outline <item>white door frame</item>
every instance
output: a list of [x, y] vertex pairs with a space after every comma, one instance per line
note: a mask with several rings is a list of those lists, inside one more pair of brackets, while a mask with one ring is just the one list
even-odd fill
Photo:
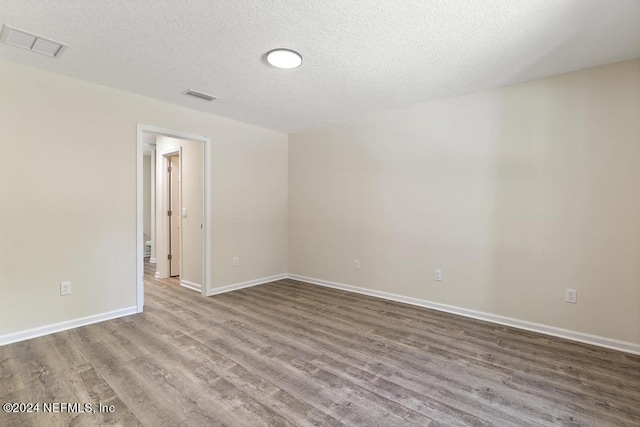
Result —
[[204, 191], [203, 200], [204, 210], [203, 239], [204, 243], [203, 254], [203, 280], [202, 295], [207, 296], [211, 288], [211, 280], [212, 276], [210, 256], [211, 252], [211, 173], [211, 138], [209, 137], [161, 128], [137, 123], [137, 176], [136, 199], [137, 212], [136, 223], [136, 251], [137, 257], [136, 270], [136, 304], [138, 313], [143, 312], [144, 300], [144, 260], [143, 232], [143, 133], [150, 133], [204, 144], [204, 157], [203, 161], [204, 179], [203, 187]]

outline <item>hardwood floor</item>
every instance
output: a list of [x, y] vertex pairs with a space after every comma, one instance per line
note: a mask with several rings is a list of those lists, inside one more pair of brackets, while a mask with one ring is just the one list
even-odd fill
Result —
[[[40, 413], [16, 414], [0, 413], [0, 426], [110, 425], [218, 425], [241, 426], [278, 425], [355, 425], [359, 426], [414, 425], [553, 425], [640, 426], [640, 357], [580, 344], [407, 305], [286, 280], [207, 298], [178, 286], [176, 280], [160, 281], [146, 274], [144, 313], [0, 347], [0, 402], [40, 402]], [[42, 402], [89, 403], [96, 412], [99, 404], [113, 406], [113, 413], [43, 413]]]

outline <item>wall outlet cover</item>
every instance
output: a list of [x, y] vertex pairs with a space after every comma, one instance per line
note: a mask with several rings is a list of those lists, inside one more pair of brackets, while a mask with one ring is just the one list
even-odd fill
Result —
[[60, 283], [60, 295], [63, 296], [71, 294], [71, 282], [64, 282]]
[[565, 302], [570, 303], [576, 304], [577, 302], [577, 291], [573, 289], [566, 289], [565, 294]]

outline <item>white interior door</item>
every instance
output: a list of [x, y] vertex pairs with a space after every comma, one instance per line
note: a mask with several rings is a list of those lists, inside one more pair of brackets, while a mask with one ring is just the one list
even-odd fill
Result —
[[180, 222], [180, 193], [181, 189], [180, 182], [180, 155], [169, 156], [169, 166], [168, 171], [169, 177], [168, 181], [169, 197], [169, 244], [170, 266], [170, 276], [174, 277], [180, 275], [180, 235], [181, 231]]

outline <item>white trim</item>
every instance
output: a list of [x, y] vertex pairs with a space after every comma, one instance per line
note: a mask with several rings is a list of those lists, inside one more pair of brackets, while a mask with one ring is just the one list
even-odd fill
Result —
[[288, 278], [312, 284], [361, 294], [432, 309], [462, 316], [543, 334], [629, 353], [640, 355], [640, 344], [603, 337], [556, 327], [473, 310], [395, 294], [363, 288], [355, 286], [302, 276], [294, 274], [287, 274]]
[[155, 263], [153, 264], [157, 263], [157, 259], [153, 257], [150, 257], [149, 262], [150, 263]]
[[145, 258], [149, 257], [150, 259], [151, 252], [144, 252], [144, 256]]
[[[178, 185], [179, 189], [178, 191], [179, 195], [177, 216], [179, 225], [178, 246], [179, 255], [178, 264], [178, 268], [180, 277], [183, 277], [183, 234], [184, 234], [182, 230], [184, 230], [182, 213], [183, 201], [183, 187], [182, 189], [183, 181], [183, 148], [184, 147], [180, 146], [178, 156], [179, 169], [178, 174]], [[202, 247], [202, 251], [204, 251], [204, 247]], [[203, 270], [205, 265], [202, 265]], [[171, 219], [173, 222], [173, 215]], [[202, 290], [200, 287], [200, 294]], [[204, 239], [204, 236], [201, 237]]]
[[138, 124], [137, 129], [136, 158], [136, 250], [136, 305], [138, 314], [143, 311], [144, 299], [144, 289], [143, 285], [144, 269], [143, 245], [144, 241], [143, 232], [144, 228], [143, 211], [143, 166], [144, 150], [143, 152], [144, 139], [143, 135], [144, 131], [144, 127]]
[[212, 178], [212, 169], [213, 165], [211, 139], [208, 137], [203, 137], [204, 147], [203, 169], [204, 173], [204, 186], [203, 190], [204, 194], [203, 205], [204, 203], [203, 234], [204, 243], [203, 260], [203, 268], [204, 270], [202, 295], [207, 296], [209, 291], [213, 285], [212, 280], [213, 276], [211, 259], [212, 249], [211, 231], [212, 223], [211, 202], [212, 192], [211, 188]]
[[[210, 290], [207, 296], [211, 296], [267, 283], [288, 278], [307, 283], [341, 290], [432, 309], [453, 314], [552, 336], [620, 351], [632, 354], [640, 355], [640, 344], [603, 337], [512, 318], [429, 301], [375, 290], [293, 274], [281, 274], [230, 285]], [[0, 346], [59, 332], [104, 321], [139, 313], [137, 305], [126, 308], [81, 318], [0, 336]], [[182, 280], [181, 285], [199, 292], [203, 286]]]
[[184, 280], [180, 280], [180, 285], [184, 287], [201, 293], [202, 291], [202, 286], [203, 285]]
[[150, 260], [153, 259], [156, 263], [156, 239], [155, 235], [156, 231], [156, 163], [156, 150], [155, 145], [151, 152], [151, 164], [150, 171], [151, 175], [150, 178], [151, 186], [150, 215], [150, 228], [151, 226], [150, 235]]
[[133, 306], [126, 308], [112, 311], [104, 313], [62, 322], [54, 324], [30, 329], [0, 336], [0, 346], [9, 344], [34, 338], [59, 332], [100, 322], [130, 315], [137, 313], [137, 307]]
[[259, 285], [267, 283], [288, 278], [288, 274], [281, 274], [267, 277], [230, 285], [210, 290], [207, 296], [211, 296], [233, 291], [241, 289]]

